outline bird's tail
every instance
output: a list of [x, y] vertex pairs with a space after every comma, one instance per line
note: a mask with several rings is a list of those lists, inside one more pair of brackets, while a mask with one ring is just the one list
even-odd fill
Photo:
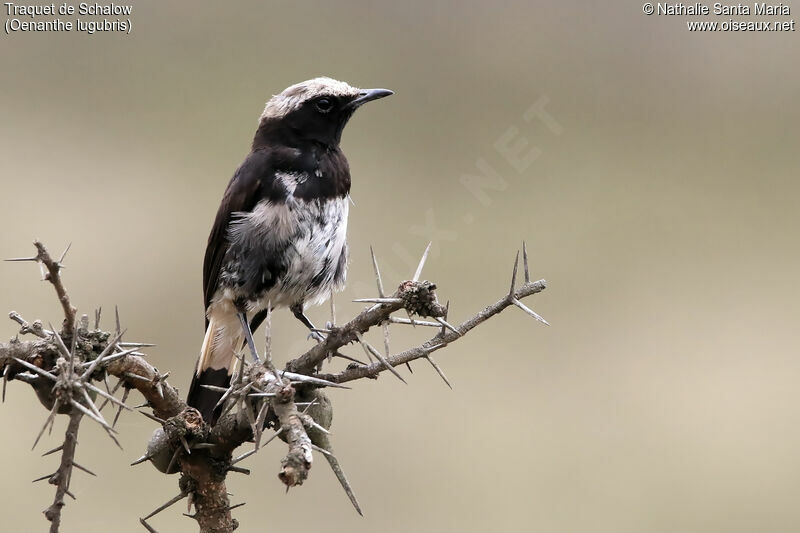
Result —
[[243, 342], [241, 330], [236, 321], [221, 321], [212, 316], [209, 320], [196, 369], [192, 380], [187, 398], [187, 404], [199, 410], [206, 422], [213, 424], [221, 413], [221, 406], [216, 406], [223, 395], [222, 391], [201, 386], [206, 385], [225, 388], [229, 386], [231, 377], [236, 370], [239, 362], [235, 352], [241, 347]]

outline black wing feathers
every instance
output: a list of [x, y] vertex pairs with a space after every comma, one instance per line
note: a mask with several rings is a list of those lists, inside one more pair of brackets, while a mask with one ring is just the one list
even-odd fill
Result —
[[228, 227], [234, 213], [251, 211], [261, 199], [271, 195], [274, 181], [274, 173], [268, 152], [262, 151], [258, 151], [250, 153], [234, 174], [227, 187], [215, 219], [209, 238], [204, 261], [203, 273], [204, 303], [207, 309], [216, 290], [219, 276], [229, 244], [228, 235]]

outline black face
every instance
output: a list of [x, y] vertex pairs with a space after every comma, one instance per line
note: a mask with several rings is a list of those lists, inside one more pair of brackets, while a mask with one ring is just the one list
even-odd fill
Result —
[[272, 144], [295, 146], [299, 144], [310, 142], [319, 143], [329, 147], [335, 147], [339, 144], [344, 127], [357, 108], [367, 102], [391, 95], [392, 91], [384, 89], [365, 89], [354, 95], [342, 96], [323, 94], [308, 99], [295, 110], [282, 117], [262, 120], [254, 140], [254, 147]]
[[339, 144], [343, 128], [358, 106], [353, 104], [357, 97], [342, 97], [330, 95], [321, 95], [305, 102], [296, 110], [288, 114], [283, 121], [293, 132], [297, 136], [303, 139], [317, 142], [327, 145], [334, 146]]

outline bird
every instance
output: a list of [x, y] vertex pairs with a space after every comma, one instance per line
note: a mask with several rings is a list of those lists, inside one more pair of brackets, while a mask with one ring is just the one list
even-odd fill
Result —
[[306, 306], [322, 304], [332, 292], [343, 289], [347, 271], [348, 248], [346, 238], [351, 182], [349, 164], [340, 147], [343, 130], [355, 111], [364, 104], [394, 94], [388, 89], [361, 89], [328, 77], [318, 77], [291, 86], [270, 98], [260, 116], [250, 151], [227, 185], [209, 236], [203, 264], [203, 289], [206, 323], [205, 334], [186, 404], [199, 410], [207, 423], [214, 424], [220, 413], [221, 388], [228, 387], [239, 360], [236, 354], [248, 344], [257, 360], [252, 335], [273, 308], [287, 308], [314, 334], [314, 326], [305, 314]]

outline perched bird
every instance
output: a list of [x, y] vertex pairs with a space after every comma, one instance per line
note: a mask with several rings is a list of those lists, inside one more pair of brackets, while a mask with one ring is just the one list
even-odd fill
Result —
[[348, 163], [339, 146], [343, 129], [356, 109], [364, 103], [394, 94], [386, 89], [360, 89], [330, 78], [320, 77], [291, 86], [268, 101], [260, 117], [251, 150], [228, 184], [209, 237], [203, 267], [203, 286], [206, 317], [206, 331], [187, 403], [200, 411], [206, 421], [213, 423], [219, 414], [218, 403], [221, 393], [200, 385], [228, 386], [238, 361], [236, 353], [252, 340], [251, 334], [265, 318], [268, 308], [287, 307], [309, 328], [314, 328], [304, 313], [305, 306], [324, 302], [333, 290], [341, 289], [345, 280], [347, 264], [346, 232], [351, 181]]

